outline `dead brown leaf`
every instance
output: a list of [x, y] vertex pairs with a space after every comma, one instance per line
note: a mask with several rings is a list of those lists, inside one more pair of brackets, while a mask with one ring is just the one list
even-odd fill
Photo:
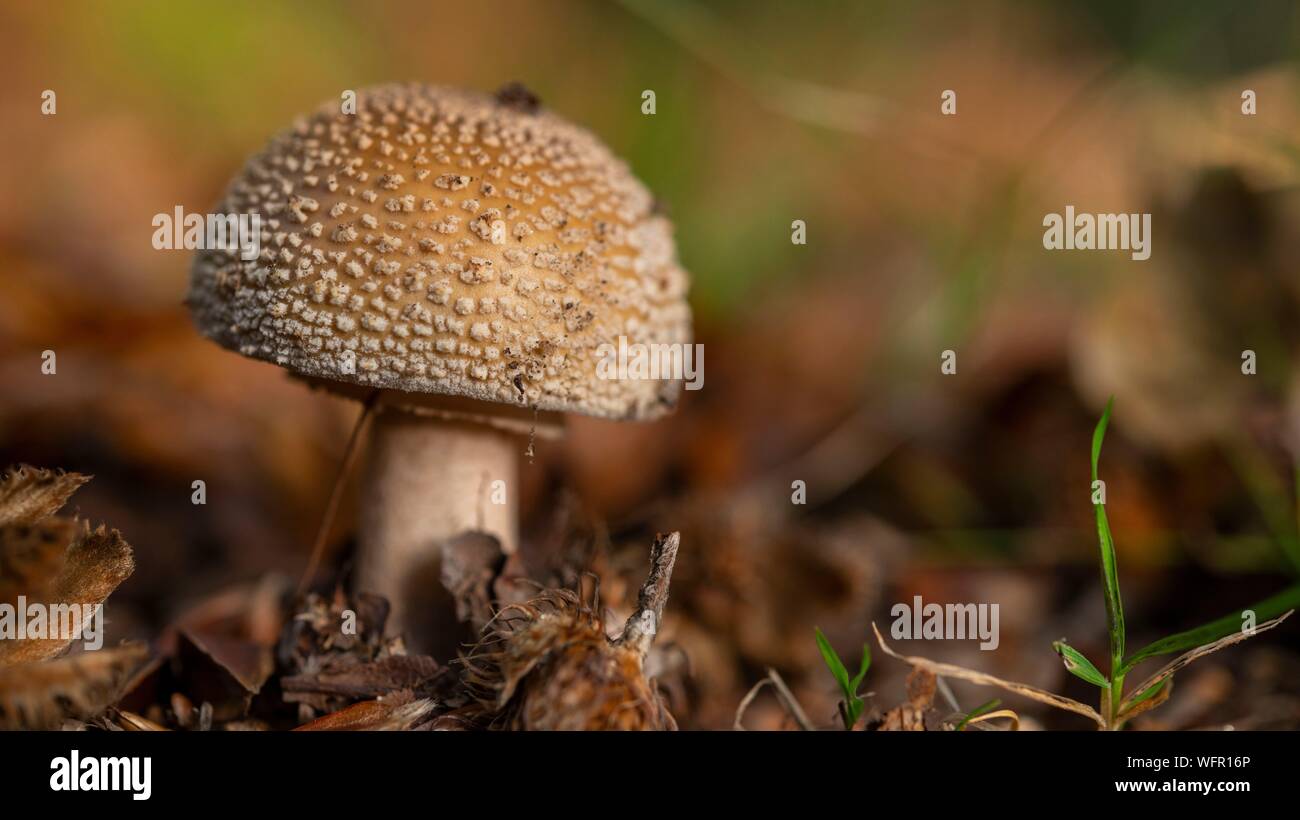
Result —
[[19, 465], [0, 481], [0, 527], [20, 525], [34, 525], [53, 515], [61, 509], [76, 490], [90, 480], [91, 476], [54, 470], [40, 469], [25, 465]]
[[115, 726], [125, 731], [163, 732], [170, 731], [165, 727], [141, 715], [124, 710], [110, 710], [109, 715], [112, 719]]
[[0, 667], [39, 661], [57, 656], [84, 632], [86, 608], [100, 607], [119, 584], [135, 570], [132, 550], [118, 531], [101, 526], [92, 530], [88, 523], [54, 515], [89, 477], [21, 466], [0, 482], [0, 603], [42, 607], [48, 615], [57, 607], [67, 614], [66, 633], [47, 620], [48, 638], [18, 638], [0, 641]]
[[454, 598], [457, 619], [468, 623], [476, 630], [481, 629], [492, 617], [491, 586], [504, 556], [498, 539], [491, 534], [475, 531], [467, 531], [449, 539], [442, 545], [441, 582]]
[[115, 702], [129, 676], [148, 654], [146, 647], [138, 644], [125, 644], [120, 646], [43, 662], [29, 663], [0, 668], [0, 729], [56, 729], [65, 719], [88, 720]]
[[915, 666], [907, 679], [908, 702], [888, 711], [877, 731], [927, 731], [925, 716], [931, 710], [937, 687], [937, 680], [933, 671], [921, 666]]
[[399, 698], [389, 700], [363, 701], [300, 726], [293, 731], [400, 731], [410, 729], [434, 709], [433, 701], [426, 699]]
[[281, 685], [285, 692], [287, 701], [294, 702], [288, 694], [301, 692], [343, 696], [351, 698], [374, 697], [406, 689], [415, 689], [428, 685], [439, 675], [441, 668], [433, 658], [426, 656], [393, 655], [370, 663], [362, 663], [346, 655], [335, 659], [319, 671], [281, 678]]

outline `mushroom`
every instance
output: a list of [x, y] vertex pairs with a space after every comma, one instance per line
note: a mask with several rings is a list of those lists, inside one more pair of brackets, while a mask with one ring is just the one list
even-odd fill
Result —
[[259, 215], [261, 244], [256, 259], [245, 260], [240, 249], [206, 247], [194, 259], [188, 303], [200, 333], [245, 356], [274, 363], [316, 386], [372, 402], [376, 412], [362, 488], [358, 584], [391, 600], [394, 622], [410, 630], [414, 605], [437, 588], [440, 545], [467, 530], [490, 534], [508, 555], [518, 548], [516, 465], [524, 434], [558, 436], [566, 412], [616, 419], [654, 419], [675, 406], [681, 379], [611, 378], [597, 366], [609, 344], [688, 344], [691, 334], [687, 275], [677, 263], [671, 225], [627, 166], [587, 131], [539, 108], [535, 97], [514, 85], [493, 96], [419, 84], [382, 86], [358, 92], [355, 115], [329, 102], [278, 136], [234, 178], [217, 210], [222, 215]]

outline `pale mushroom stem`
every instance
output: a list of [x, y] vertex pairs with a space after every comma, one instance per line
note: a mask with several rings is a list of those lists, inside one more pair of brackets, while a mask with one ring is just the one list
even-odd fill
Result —
[[440, 580], [442, 543], [466, 531], [480, 531], [496, 537], [507, 554], [513, 552], [517, 543], [517, 460], [520, 443], [509, 435], [484, 425], [436, 420], [385, 408], [375, 418], [368, 466], [363, 479], [359, 560], [359, 589], [385, 596], [391, 605], [390, 630], [405, 632], [412, 645], [426, 650], [454, 648], [460, 636], [432, 634], [442, 627], [456, 627], [443, 618], [450, 599]]

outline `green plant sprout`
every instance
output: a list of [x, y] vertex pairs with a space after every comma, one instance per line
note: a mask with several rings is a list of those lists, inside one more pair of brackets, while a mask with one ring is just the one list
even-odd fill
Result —
[[[1172, 686], [1173, 671], [1143, 684], [1129, 699], [1124, 697], [1125, 676], [1139, 663], [1152, 657], [1205, 647], [1207, 655], [1214, 643], [1228, 639], [1232, 642], [1250, 635], [1243, 631], [1243, 613], [1250, 609], [1257, 621], [1272, 621], [1286, 614], [1300, 602], [1300, 586], [1292, 587], [1280, 594], [1198, 628], [1159, 640], [1126, 657], [1124, 614], [1118, 579], [1116, 552], [1103, 498], [1094, 496], [1110, 653], [1110, 678], [1105, 677], [1085, 656], [1061, 640], [1053, 644], [1069, 672], [1101, 689], [1100, 712], [1109, 729], [1120, 728], [1133, 716], [1157, 705], [1167, 698]], [[1112, 411], [1112, 397], [1094, 431], [1091, 454], [1091, 471], [1094, 488], [1098, 481], [1100, 453]]]
[[857, 674], [850, 678], [846, 667], [821, 630], [815, 627], [816, 640], [823, 659], [840, 687], [843, 699], [838, 705], [840, 716], [846, 730], [852, 730], [864, 709], [865, 703], [858, 694], [858, 690], [870, 667], [871, 657], [869, 644], [863, 644], [863, 652]]
[[[1174, 674], [1194, 660], [1280, 625], [1300, 604], [1300, 584], [1295, 584], [1269, 598], [1226, 615], [1207, 624], [1157, 640], [1129, 655], [1126, 650], [1125, 616], [1120, 593], [1115, 546], [1105, 509], [1104, 494], [1094, 491], [1093, 502], [1097, 525], [1110, 657], [1109, 676], [1103, 673], [1085, 656], [1062, 639], [1052, 644], [1068, 671], [1100, 689], [1100, 710], [1095, 710], [1085, 704], [1024, 684], [1002, 680], [973, 670], [894, 652], [875, 628], [877, 640], [886, 654], [940, 675], [998, 687], [1093, 719], [1101, 729], [1118, 730], [1134, 717], [1163, 703], [1171, 694]], [[1126, 694], [1125, 678], [1136, 666], [1152, 658], [1175, 653], [1179, 655]], [[1091, 465], [1093, 488], [1098, 488], [1099, 457], [1114, 403], [1112, 397], [1096, 427], [1092, 438]]]

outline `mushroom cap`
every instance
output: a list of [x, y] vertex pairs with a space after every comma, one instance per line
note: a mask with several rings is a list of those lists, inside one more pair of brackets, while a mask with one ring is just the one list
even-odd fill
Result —
[[685, 297], [689, 278], [677, 263], [671, 223], [656, 211], [653, 197], [624, 164], [589, 132], [536, 107], [536, 100], [516, 87], [492, 96], [419, 84], [382, 86], [357, 92], [356, 114], [343, 114], [336, 100], [297, 122], [245, 165], [215, 211], [220, 214], [259, 214], [261, 246], [257, 258], [245, 261], [237, 248], [199, 250], [192, 268], [188, 303], [199, 331], [233, 351], [277, 364], [312, 381], [494, 402], [540, 410], [636, 419], [657, 417], [675, 404], [681, 381], [602, 377], [596, 362], [625, 336], [627, 344], [689, 344], [692, 318]]

